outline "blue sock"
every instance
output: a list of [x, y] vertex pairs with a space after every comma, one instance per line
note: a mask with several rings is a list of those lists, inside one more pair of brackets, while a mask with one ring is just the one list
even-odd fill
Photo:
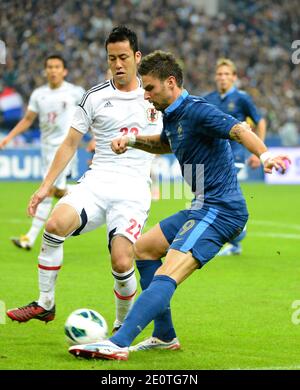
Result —
[[136, 260], [136, 264], [139, 272], [140, 274], [140, 283], [142, 290], [145, 290], [150, 284], [152, 280], [157, 269], [162, 265], [162, 261], [160, 260]]
[[129, 346], [137, 336], [156, 316], [164, 312], [169, 307], [172, 296], [177, 286], [175, 280], [165, 275], [159, 275], [154, 277], [148, 288], [142, 292], [132, 307], [119, 331], [113, 336], [109, 340], [121, 347]]
[[[154, 320], [154, 330], [152, 335], [158, 338], [163, 341], [170, 341], [177, 336], [172, 322], [171, 310], [169, 306], [161, 315], [157, 316]], [[162, 260], [136, 260], [136, 264], [139, 271], [141, 277], [140, 282], [143, 291], [150, 285], [156, 271], [162, 264]]]
[[230, 245], [231, 244], [235, 246], [239, 246], [240, 242], [245, 238], [246, 234], [246, 229], [244, 229], [237, 237], [230, 241]]

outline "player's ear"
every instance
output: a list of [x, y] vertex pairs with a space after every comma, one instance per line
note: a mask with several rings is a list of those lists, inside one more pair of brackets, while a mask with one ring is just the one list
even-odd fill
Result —
[[63, 76], [66, 77], [68, 73], [68, 71], [65, 67], [64, 69]]
[[177, 83], [176, 80], [177, 79], [173, 76], [169, 76], [167, 80], [167, 82], [168, 86], [173, 88]]
[[142, 56], [141, 52], [139, 51], [138, 50], [135, 54], [135, 58], [137, 65], [140, 64]]

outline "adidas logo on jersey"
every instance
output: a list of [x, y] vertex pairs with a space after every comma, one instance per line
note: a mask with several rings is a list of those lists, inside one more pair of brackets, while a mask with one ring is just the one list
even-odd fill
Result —
[[108, 100], [104, 106], [105, 107], [113, 107], [112, 103], [109, 101]]

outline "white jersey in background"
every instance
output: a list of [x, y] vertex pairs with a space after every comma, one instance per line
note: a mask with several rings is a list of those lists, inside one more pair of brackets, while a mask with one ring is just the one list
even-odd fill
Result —
[[154, 155], [130, 147], [126, 153], [119, 155], [115, 154], [111, 149], [111, 141], [116, 138], [131, 133], [144, 135], [160, 134], [162, 129], [162, 122], [161, 113], [156, 111], [152, 104], [144, 99], [144, 91], [140, 85], [136, 90], [128, 92], [122, 92], [115, 87], [113, 81], [109, 80], [90, 89], [83, 97], [79, 105], [76, 109], [72, 123], [72, 127], [84, 134], [92, 127], [96, 143], [96, 148], [91, 167], [92, 170], [101, 171], [115, 172], [121, 175], [128, 175], [146, 179], [150, 177], [150, 168]]
[[32, 111], [38, 114], [41, 133], [41, 144], [51, 146], [59, 146], [62, 142], [68, 133], [76, 106], [80, 101], [85, 91], [82, 87], [63, 81], [62, 85], [58, 88], [51, 89], [49, 85], [42, 86], [34, 90], [30, 98], [28, 106], [28, 110]]

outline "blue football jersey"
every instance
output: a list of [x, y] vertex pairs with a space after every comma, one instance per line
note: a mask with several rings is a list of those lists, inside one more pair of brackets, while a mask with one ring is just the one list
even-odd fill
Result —
[[183, 176], [191, 187], [197, 199], [201, 199], [205, 205], [234, 210], [243, 214], [247, 214], [246, 205], [237, 180], [233, 156], [229, 142], [229, 133], [232, 127], [240, 121], [209, 104], [204, 98], [189, 95], [185, 89], [180, 97], [165, 110], [163, 120], [164, 126], [161, 136], [163, 142], [168, 141], [180, 164]]
[[[235, 87], [232, 87], [226, 94], [222, 95], [217, 91], [212, 92], [204, 96], [207, 101], [212, 104], [218, 107], [222, 111], [232, 116], [240, 121], [245, 121], [249, 116], [256, 125], [262, 117], [261, 113], [259, 111], [255, 105], [250, 95], [243, 91], [239, 90]], [[246, 155], [244, 146], [234, 141], [230, 141], [234, 157], [236, 163], [245, 163]]]

